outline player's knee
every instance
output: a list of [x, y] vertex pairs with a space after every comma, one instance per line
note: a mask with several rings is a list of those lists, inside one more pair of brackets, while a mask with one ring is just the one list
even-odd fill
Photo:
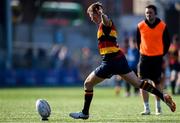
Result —
[[86, 90], [92, 90], [93, 88], [93, 83], [86, 81], [85, 80], [84, 87]]

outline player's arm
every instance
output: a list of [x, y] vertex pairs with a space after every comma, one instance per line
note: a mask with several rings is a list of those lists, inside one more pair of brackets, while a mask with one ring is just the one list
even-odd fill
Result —
[[106, 26], [111, 26], [112, 24], [112, 23], [108, 17], [106, 17], [108, 16], [103, 13], [101, 15], [101, 17], [102, 23]]
[[138, 27], [137, 26], [136, 34], [136, 38], [138, 50], [140, 50], [141, 37], [140, 31]]
[[101, 17], [101, 18], [103, 25], [107, 26], [111, 26], [112, 24], [111, 20], [110, 20], [106, 14], [105, 15], [102, 8], [101, 8], [98, 10], [97, 11]]
[[163, 33], [163, 39], [164, 51], [164, 55], [167, 54], [168, 51], [170, 46], [171, 41], [170, 43], [169, 33], [166, 25], [164, 32]]

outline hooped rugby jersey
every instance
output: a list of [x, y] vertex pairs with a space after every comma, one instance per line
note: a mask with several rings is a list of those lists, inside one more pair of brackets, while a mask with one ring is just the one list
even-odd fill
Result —
[[103, 60], [109, 60], [121, 54], [122, 54], [122, 53], [118, 45], [116, 40], [117, 36], [117, 32], [114, 25], [112, 21], [111, 22], [111, 26], [106, 26], [101, 23], [100, 24], [97, 32], [98, 46], [101, 57], [102, 55]]

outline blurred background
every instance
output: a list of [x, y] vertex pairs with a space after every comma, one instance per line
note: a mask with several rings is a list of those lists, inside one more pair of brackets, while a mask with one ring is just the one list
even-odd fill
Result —
[[[1, 0], [0, 3], [0, 87], [43, 86], [77, 86], [82, 85], [85, 78], [92, 70], [98, 66], [101, 59], [98, 53], [97, 46], [96, 32], [97, 26], [91, 22], [86, 12], [87, 7], [97, 0]], [[104, 4], [105, 13], [111, 18], [112, 18], [117, 28], [119, 35], [117, 41], [123, 49], [126, 45], [125, 40], [129, 37], [134, 37], [135, 35], [137, 23], [143, 19], [144, 19], [144, 14], [145, 6], [149, 4], [153, 4], [157, 6], [158, 10], [158, 16], [165, 21], [168, 27], [171, 40], [174, 35], [180, 36], [180, 0], [98, 0]], [[104, 82], [108, 85], [113, 85], [107, 82]]]

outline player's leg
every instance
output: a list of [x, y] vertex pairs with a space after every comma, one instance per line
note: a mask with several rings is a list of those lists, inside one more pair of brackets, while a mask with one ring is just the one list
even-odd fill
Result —
[[172, 96], [167, 95], [169, 94], [164, 94], [158, 90], [149, 82], [151, 80], [141, 80], [136, 76], [134, 72], [130, 72], [128, 73], [120, 76], [128, 82], [132, 84], [134, 86], [140, 88], [153, 94], [157, 96], [167, 104], [173, 113], [176, 109], [176, 105], [173, 101], [171, 97]]
[[[160, 115], [162, 112], [160, 101], [160, 98], [157, 96], [155, 96], [155, 109], [156, 115]], [[160, 82], [159, 84], [155, 84], [155, 86], [158, 90], [162, 91], [162, 84]]]
[[85, 92], [84, 97], [84, 105], [82, 111], [80, 112], [71, 113], [69, 114], [70, 116], [71, 117], [75, 119], [88, 119], [89, 117], [89, 110], [90, 106], [93, 96], [93, 87], [98, 83], [104, 80], [104, 79], [101, 78], [95, 75], [95, 74], [94, 70], [87, 78], [84, 83], [84, 88]]
[[141, 93], [143, 101], [144, 107], [144, 111], [140, 113], [142, 114], [140, 115], [150, 115], [150, 111], [149, 100], [149, 96], [148, 92], [141, 89], [140, 88], [141, 92]]
[[114, 78], [115, 90], [115, 94], [118, 96], [120, 92], [121, 88], [121, 85], [122, 81], [120, 76], [119, 75], [115, 75]]
[[[180, 72], [179, 70], [177, 77], [177, 94], [180, 94]], [[180, 65], [179, 66], [180, 68]]]
[[[163, 67], [163, 63], [161, 58], [156, 58], [158, 59], [154, 58], [154, 59], [152, 58], [151, 60], [146, 62], [147, 63], [143, 63], [144, 65], [140, 66], [144, 68], [140, 68], [143, 70], [139, 73], [145, 78], [146, 76], [146, 78], [150, 78], [153, 82], [154, 87], [161, 92], [163, 92], [162, 86], [163, 82], [164, 81], [160, 81], [162, 80], [163, 71], [162, 67], [163, 69], [162, 65]], [[156, 114], [157, 115], [161, 114], [161, 110], [160, 99], [158, 96], [155, 96], [155, 100]]]
[[125, 84], [125, 89], [126, 93], [125, 96], [128, 97], [131, 95], [130, 89], [131, 91], [131, 86], [127, 81]]
[[171, 90], [171, 91], [174, 96], [176, 94], [175, 89], [176, 91], [176, 74], [177, 74], [176, 70], [171, 70], [170, 80]]
[[[150, 74], [151, 76], [151, 72], [149, 67], [151, 64], [150, 65], [151, 61], [149, 64], [149, 60], [146, 60], [146, 63], [143, 59], [142, 61], [142, 57], [140, 57], [140, 62], [138, 66], [138, 73], [140, 78], [143, 79], [151, 77]], [[149, 93], [146, 91], [142, 89], [140, 89], [141, 93], [141, 96], [143, 100], [143, 104], [144, 110], [145, 111], [141, 112], [141, 115], [150, 115], [150, 111], [149, 100]], [[153, 84], [152, 82], [151, 84]]]
[[104, 80], [104, 79], [97, 76], [96, 77], [94, 70], [87, 78], [85, 81], [84, 86], [85, 93], [84, 98], [85, 102], [84, 100], [84, 106], [82, 112], [87, 115], [89, 114], [89, 109], [90, 105], [93, 95], [93, 87], [100, 82]]
[[[166, 86], [165, 82], [166, 78], [165, 71], [165, 67], [163, 64], [163, 68], [161, 73], [161, 77], [160, 78], [159, 76], [160, 80], [158, 79], [154, 80], [155, 83], [155, 87], [159, 90], [163, 92], [164, 88], [167, 88], [164, 86]], [[156, 115], [160, 115], [162, 112], [161, 104], [160, 101], [161, 101], [159, 97], [156, 96], [155, 105], [155, 107]]]
[[[139, 88], [134, 87], [134, 95], [137, 96], [138, 95], [140, 90], [139, 89]], [[133, 68], [135, 69], [132, 69], [135, 73], [138, 77], [138, 75], [137, 68]]]
[[84, 105], [82, 111], [83, 112], [77, 113], [70, 113], [70, 115], [72, 118], [79, 119], [88, 119], [89, 117], [89, 110], [92, 98], [93, 98], [93, 87], [97, 84], [101, 82], [106, 78], [108, 78], [112, 77], [113, 73], [112, 74], [113, 70], [110, 68], [115, 65], [114, 62], [102, 62], [101, 65], [96, 68], [87, 78], [84, 83], [84, 88], [85, 92], [84, 99]]

